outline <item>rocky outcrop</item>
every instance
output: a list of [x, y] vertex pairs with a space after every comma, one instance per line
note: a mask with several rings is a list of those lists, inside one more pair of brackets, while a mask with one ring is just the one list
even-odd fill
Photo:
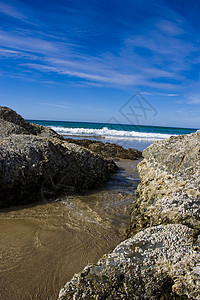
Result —
[[65, 139], [70, 143], [74, 143], [84, 147], [106, 158], [113, 158], [111, 159], [117, 158], [133, 160], [136, 160], [142, 157], [142, 152], [138, 150], [130, 148], [126, 149], [119, 145], [112, 143], [105, 143], [98, 141], [91, 140], [85, 139], [78, 140], [69, 138]]
[[53, 131], [27, 122], [20, 116], [11, 110], [6, 108], [1, 108], [1, 119], [0, 124], [4, 124], [0, 135], [0, 207], [29, 203], [43, 199], [55, 198], [62, 194], [77, 191], [78, 192], [92, 188], [108, 180], [112, 172], [116, 171], [117, 167], [113, 161], [106, 160], [88, 150], [77, 145], [68, 143]]
[[9, 135], [14, 134], [26, 134], [30, 135], [30, 134], [39, 136], [43, 137], [56, 138], [63, 139], [63, 137], [58, 134], [50, 128], [39, 125], [29, 123], [13, 110], [7, 107], [1, 107], [0, 105], [0, 138], [8, 137]]
[[116, 247], [112, 253], [104, 257], [96, 264], [85, 268], [83, 272], [75, 276], [60, 292], [59, 299], [142, 299], [162, 300], [175, 299], [200, 299], [200, 190], [199, 186], [200, 154], [200, 131], [189, 135], [172, 137], [163, 141], [155, 142], [143, 152], [144, 160], [138, 165], [141, 181], [137, 189], [133, 206], [129, 238]]
[[137, 234], [133, 237], [119, 244], [112, 253], [102, 258], [97, 264], [88, 266], [79, 274], [74, 276], [72, 280], [60, 291], [59, 298], [63, 300], [80, 299], [97, 299], [101, 300], [106, 299], [112, 300], [127, 299], [125, 300], [133, 299], [137, 300], [142, 299], [150, 299], [154, 300], [161, 299], [165, 300], [174, 299], [200, 299], [200, 254], [193, 249], [193, 230], [183, 225], [178, 224], [174, 225], [162, 225], [149, 228]]
[[136, 200], [133, 207], [131, 222], [132, 232], [138, 231], [147, 227], [161, 224], [174, 223], [180, 223], [188, 226], [198, 231], [200, 227], [200, 155], [200, 131], [188, 135], [184, 135], [176, 137], [172, 137], [161, 142], [155, 142], [143, 151], [144, 160], [138, 166], [138, 170], [141, 178], [141, 182], [138, 187], [136, 193]]

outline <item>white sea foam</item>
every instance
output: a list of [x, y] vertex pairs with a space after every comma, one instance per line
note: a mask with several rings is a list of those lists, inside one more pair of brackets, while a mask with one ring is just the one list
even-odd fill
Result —
[[127, 131], [110, 129], [107, 127], [103, 127], [102, 129], [82, 128], [68, 128], [56, 126], [51, 126], [51, 128], [61, 135], [72, 136], [94, 137], [100, 137], [111, 140], [137, 140], [154, 141], [159, 140], [170, 137], [172, 135], [168, 134], [154, 133], [134, 131]]

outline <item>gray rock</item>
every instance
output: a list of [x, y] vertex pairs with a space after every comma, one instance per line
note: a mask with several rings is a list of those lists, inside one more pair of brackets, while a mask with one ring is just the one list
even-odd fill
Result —
[[106, 160], [88, 150], [77, 145], [68, 143], [60, 136], [51, 129], [41, 126], [30, 124], [12, 110], [8, 108], [0, 107], [0, 203], [0, 207], [30, 203], [43, 199], [55, 198], [62, 194], [77, 191], [84, 191], [99, 185], [108, 180], [112, 172], [116, 171], [117, 167], [113, 161]]
[[21, 116], [11, 109], [7, 107], [4, 107], [0, 106], [0, 138], [8, 137], [11, 134], [30, 134], [45, 137], [53, 138], [53, 137], [61, 139], [63, 139], [63, 137], [58, 134], [50, 128], [39, 125], [32, 124], [28, 122], [24, 119]]
[[45, 198], [53, 198], [67, 192], [78, 191], [83, 191], [98, 185], [108, 180], [112, 171], [116, 170], [116, 166], [114, 162], [105, 160], [89, 151], [78, 146], [58, 139], [49, 139], [28, 135], [12, 135], [8, 137], [0, 140], [0, 206], [3, 207], [5, 206], [29, 203]]
[[12, 134], [29, 134], [26, 130], [25, 128], [21, 127], [18, 125], [2, 119], [0, 119], [0, 138], [4, 138], [7, 137]]
[[161, 224], [174, 223], [182, 223], [198, 231], [200, 227], [200, 178], [199, 174], [200, 166], [200, 131], [187, 135], [172, 137], [163, 141], [155, 142], [142, 152], [144, 159], [138, 166], [139, 173], [141, 178], [141, 182], [137, 189], [136, 196], [136, 200], [133, 206], [131, 225], [131, 230], [133, 233], [147, 227]]
[[189, 135], [172, 137], [163, 141], [156, 142], [143, 151], [144, 160], [138, 166], [141, 182], [137, 189], [131, 217], [131, 226], [129, 232], [129, 238], [116, 247], [112, 253], [104, 257], [96, 264], [85, 268], [83, 272], [75, 276], [60, 292], [59, 299], [134, 299], [138, 300], [149, 299], [153, 300], [184, 299], [200, 299], [200, 184], [199, 172], [200, 168], [200, 131]]
[[177, 224], [175, 225], [162, 225], [146, 229], [118, 245], [112, 253], [104, 257], [96, 264], [87, 266], [80, 274], [76, 274], [70, 282], [60, 291], [59, 298], [63, 300], [77, 299], [97, 299], [101, 300], [106, 299], [133, 299], [137, 300], [142, 299], [147, 299], [156, 300], [161, 299], [165, 300], [174, 299], [200, 299], [200, 254], [193, 249], [193, 230], [183, 225]]
[[142, 152], [138, 150], [130, 148], [126, 149], [121, 146], [114, 143], [105, 143], [98, 141], [91, 140], [85, 139], [78, 140], [69, 138], [65, 139], [70, 143], [74, 143], [84, 147], [106, 158], [113, 158], [111, 159], [117, 158], [133, 160], [136, 160], [142, 157]]

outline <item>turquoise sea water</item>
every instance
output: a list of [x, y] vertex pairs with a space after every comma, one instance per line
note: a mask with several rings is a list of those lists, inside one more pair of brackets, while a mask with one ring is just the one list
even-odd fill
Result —
[[76, 122], [57, 121], [28, 120], [29, 122], [42, 125], [47, 126], [51, 128], [60, 134], [66, 137], [79, 138], [84, 138], [91, 139], [100, 140], [104, 142], [111, 142], [119, 144], [126, 148], [135, 148], [139, 150], [143, 150], [144, 149], [153, 142], [159, 140], [175, 135], [188, 134], [196, 131], [197, 129], [180, 128], [168, 127], [150, 126], [134, 125], [130, 125], [103, 123]]

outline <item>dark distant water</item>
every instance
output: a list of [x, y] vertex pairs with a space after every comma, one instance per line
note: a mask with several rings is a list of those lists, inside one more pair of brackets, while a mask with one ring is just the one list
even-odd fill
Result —
[[166, 127], [151, 126], [127, 125], [98, 123], [80, 122], [54, 121], [28, 120], [30, 122], [50, 127], [51, 128], [60, 134], [66, 137], [79, 138], [86, 138], [91, 139], [100, 140], [104, 142], [112, 142], [121, 145], [126, 148], [135, 148], [139, 150], [143, 150], [153, 142], [159, 140], [169, 137], [173, 135], [177, 135], [188, 134], [196, 131], [197, 129]]

